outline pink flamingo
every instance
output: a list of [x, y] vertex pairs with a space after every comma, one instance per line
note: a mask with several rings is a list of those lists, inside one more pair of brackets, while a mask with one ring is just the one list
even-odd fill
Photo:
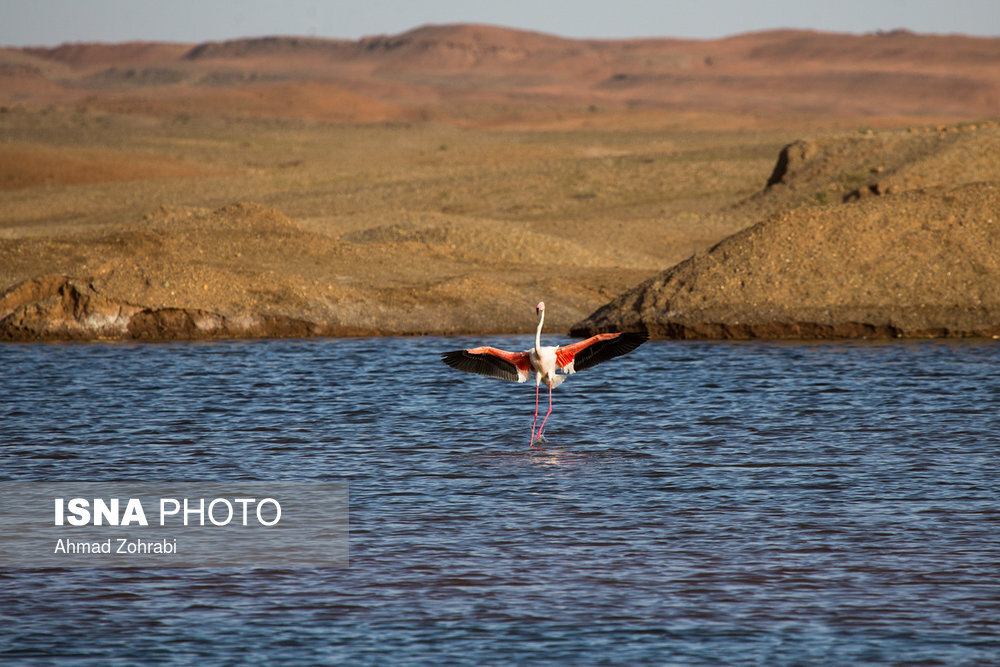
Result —
[[[532, 426], [531, 445], [542, 439], [542, 431], [552, 410], [552, 389], [560, 385], [568, 375], [630, 352], [648, 339], [648, 333], [612, 333], [600, 334], [566, 346], [541, 346], [541, 333], [544, 320], [544, 302], [539, 302], [536, 307], [538, 318], [534, 348], [521, 352], [511, 352], [487, 346], [442, 353], [441, 358], [444, 363], [457, 370], [510, 381], [525, 382], [534, 372], [536, 384], [535, 409]], [[538, 413], [539, 387], [544, 383], [549, 389], [549, 407], [536, 436], [535, 431]], [[557, 369], [562, 370], [564, 374], [557, 374]]]

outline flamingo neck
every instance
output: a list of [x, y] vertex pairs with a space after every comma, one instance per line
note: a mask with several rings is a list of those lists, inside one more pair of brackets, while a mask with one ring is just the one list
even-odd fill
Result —
[[544, 320], [544, 309], [539, 314], [539, 319], [536, 331], [535, 342], [535, 349], [536, 353], [540, 355], [541, 351], [541, 341], [540, 337]]

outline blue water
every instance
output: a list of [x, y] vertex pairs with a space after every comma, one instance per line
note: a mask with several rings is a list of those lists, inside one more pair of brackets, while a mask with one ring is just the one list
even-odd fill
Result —
[[350, 567], [295, 569], [61, 569], [0, 571], [0, 664], [948, 664], [1000, 663], [1000, 345], [995, 342], [810, 344], [651, 342], [629, 355], [573, 376], [557, 390], [545, 447], [529, 448], [534, 387], [458, 373], [439, 362], [438, 352], [483, 342], [520, 350], [529, 340], [491, 337], [234, 342], [202, 344], [7, 345], [0, 348], [0, 480], [350, 481]]

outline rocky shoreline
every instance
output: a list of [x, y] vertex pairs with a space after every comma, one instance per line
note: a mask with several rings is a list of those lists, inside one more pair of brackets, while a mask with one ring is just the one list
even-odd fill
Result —
[[150, 308], [111, 298], [100, 293], [89, 280], [57, 275], [49, 275], [22, 283], [7, 291], [0, 299], [0, 340], [17, 341], [145, 340], [152, 341], [211, 339], [329, 336], [343, 335], [349, 332], [328, 329], [307, 321], [287, 317], [249, 314], [233, 317], [195, 308]]

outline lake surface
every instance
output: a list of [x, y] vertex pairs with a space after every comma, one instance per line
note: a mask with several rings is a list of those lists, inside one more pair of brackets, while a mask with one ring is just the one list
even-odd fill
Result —
[[488, 337], [237, 342], [184, 344], [0, 345], [0, 481], [348, 481], [350, 486], [350, 566], [282, 569], [11, 569], [0, 572], [0, 664], [80, 664], [986, 664], [1000, 660], [1000, 343], [822, 343], [818, 344], [649, 342], [631, 354], [572, 376], [556, 391], [544, 447], [528, 447], [535, 388], [452, 371], [438, 360], [439, 352], [483, 343], [523, 350], [530, 338]]

